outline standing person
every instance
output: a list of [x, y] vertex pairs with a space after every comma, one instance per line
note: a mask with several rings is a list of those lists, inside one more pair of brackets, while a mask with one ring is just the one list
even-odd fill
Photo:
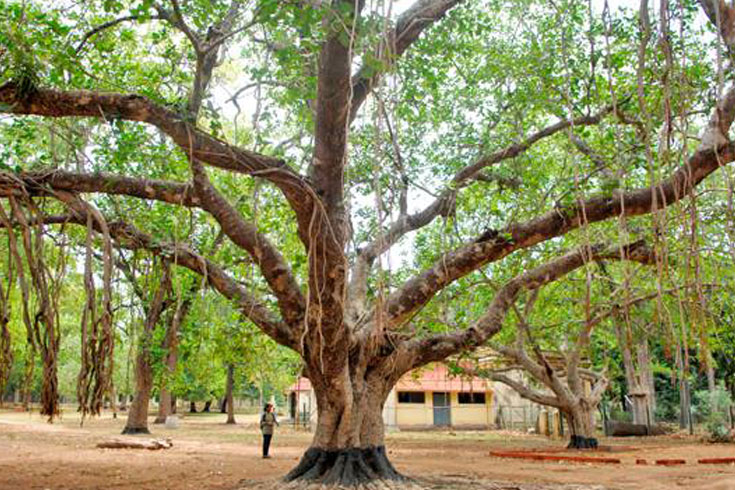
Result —
[[263, 436], [263, 458], [270, 458], [269, 453], [269, 449], [274, 430], [274, 425], [280, 425], [273, 410], [274, 408], [273, 404], [267, 403], [264, 408], [264, 412], [261, 418], [260, 426]]

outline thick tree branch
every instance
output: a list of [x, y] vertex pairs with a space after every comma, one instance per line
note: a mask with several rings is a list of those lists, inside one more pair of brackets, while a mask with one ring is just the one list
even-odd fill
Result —
[[545, 394], [537, 390], [534, 390], [520, 382], [513, 379], [503, 374], [497, 373], [490, 373], [489, 378], [493, 380], [504, 384], [508, 386], [518, 393], [521, 397], [539, 404], [558, 408], [562, 408], [564, 405], [559, 401], [557, 397]]
[[[247, 289], [230, 276], [217, 264], [193, 251], [185, 245], [162, 242], [123, 221], [106, 218], [110, 235], [119, 247], [131, 250], [146, 250], [152, 253], [166, 258], [175, 264], [186, 268], [204, 277], [208, 284], [225, 297], [231, 300], [240, 310], [246, 316], [265, 333], [281, 344], [300, 352], [299, 339], [286, 324], [278, 319], [273, 313], [256, 299], [251, 296]], [[80, 201], [76, 204], [71, 201], [67, 202], [71, 213], [61, 216], [43, 216], [44, 224], [76, 224], [87, 227], [88, 208]], [[93, 220], [93, 226], [100, 232], [97, 222]]]
[[212, 215], [220, 225], [222, 230], [235, 244], [244, 249], [252, 256], [271, 289], [277, 298], [282, 316], [289, 325], [301, 328], [305, 310], [305, 300], [286, 260], [274, 245], [251, 223], [242, 218], [241, 214], [216, 190], [209, 180], [203, 167], [194, 163], [193, 167], [193, 181], [197, 196], [201, 201], [201, 207]]
[[[101, 193], [113, 195], [124, 195], [202, 209], [214, 217], [220, 225], [223, 232], [238, 246], [246, 250], [254, 260], [278, 301], [283, 318], [290, 325], [299, 325], [304, 313], [304, 299], [288, 264], [274, 245], [250, 223], [245, 220], [213, 187], [200, 167], [195, 173], [193, 185], [150, 179], [139, 179], [109, 174], [84, 174], [59, 170], [15, 175], [0, 172], [0, 196], [18, 192], [30, 195], [49, 195], [54, 196], [63, 191], [75, 193]], [[59, 221], [66, 217], [51, 218]]]
[[614, 192], [608, 196], [593, 198], [567, 206], [557, 208], [535, 219], [522, 223], [511, 225], [500, 231], [490, 230], [474, 241], [444, 255], [430, 268], [407, 282], [387, 299], [386, 306], [390, 323], [398, 326], [421, 308], [439, 291], [452, 282], [487, 264], [498, 260], [518, 250], [524, 249], [552, 238], [563, 235], [585, 223], [591, 224], [619, 216], [634, 216], [648, 213], [667, 207], [687, 196], [695, 186], [721, 166], [735, 159], [735, 145], [730, 143], [717, 149], [706, 147], [700, 148], [670, 177], [652, 187], [622, 192]]
[[359, 311], [367, 290], [367, 278], [376, 258], [387, 251], [402, 237], [429, 224], [438, 216], [447, 215], [452, 209], [458, 190], [478, 177], [481, 171], [487, 167], [518, 156], [540, 141], [570, 127], [598, 124], [604, 116], [612, 111], [612, 107], [607, 107], [593, 115], [560, 121], [534, 133], [525, 139], [482, 157], [456, 173], [447, 187], [438, 198], [422, 210], [411, 215], [403, 214], [376, 239], [360, 249], [354, 266], [350, 283], [350, 299], [353, 309]]
[[699, 0], [699, 2], [710, 21], [718, 32], [728, 48], [731, 49], [735, 48], [735, 7], [722, 0]]
[[[380, 44], [374, 51], [373, 57], [387, 65], [393, 62], [405, 52], [419, 37], [423, 31], [443, 18], [450, 9], [459, 4], [463, 0], [418, 0], [397, 19], [395, 27], [387, 34], [387, 38], [381, 40]], [[352, 102], [349, 119], [354, 120], [360, 108], [374, 88], [378, 84], [383, 73], [370, 66], [362, 66], [352, 80]]]
[[0, 172], [0, 194], [6, 195], [16, 192], [22, 192], [31, 195], [53, 195], [53, 191], [67, 191], [77, 193], [99, 193], [128, 196], [148, 200], [154, 200], [187, 207], [201, 207], [201, 202], [195, 194], [191, 185], [178, 182], [153, 179], [143, 179], [104, 173], [81, 173], [54, 169], [46, 171], [16, 173]]
[[[220, 225], [222, 230], [235, 244], [244, 249], [253, 257], [270, 288], [277, 298], [283, 318], [291, 326], [301, 328], [304, 314], [304, 299], [289, 266], [277, 248], [236, 210], [211, 182], [202, 163], [198, 158], [190, 156], [193, 187], [201, 207], [212, 215]], [[233, 0], [225, 16], [209, 28], [204, 36], [191, 32], [181, 16], [180, 8], [176, 0], [171, 0], [177, 16], [168, 18], [173, 25], [184, 32], [192, 41], [197, 57], [197, 61], [193, 85], [190, 91], [188, 106], [189, 116], [193, 122], [197, 120], [205, 94], [209, 87], [220, 50], [226, 36], [231, 32], [238, 17], [242, 3], [238, 0]]]
[[107, 120], [122, 119], [148, 123], [158, 128], [166, 134], [189, 156], [212, 166], [265, 179], [271, 182], [281, 190], [297, 214], [311, 203], [311, 194], [307, 181], [287, 166], [282, 160], [233, 146], [200, 130], [179, 114], [154, 103], [144, 96], [84, 91], [64, 91], [40, 88], [29, 94], [21, 95], [13, 81], [0, 86], [0, 111], [15, 114], [37, 115], [49, 117], [85, 117], [102, 118]]
[[591, 261], [608, 260], [629, 260], [649, 264], [654, 262], [653, 254], [642, 241], [618, 247], [609, 247], [601, 245], [580, 248], [518, 276], [508, 282], [497, 292], [485, 314], [466, 330], [445, 334], [436, 335], [422, 339], [413, 339], [406, 341], [406, 351], [410, 354], [404, 355], [404, 359], [411, 363], [410, 368], [421, 366], [429, 362], [440, 360], [463, 351], [472, 350], [483, 344], [501, 329], [508, 310], [512, 307], [520, 293], [525, 290], [532, 291], [560, 278]]

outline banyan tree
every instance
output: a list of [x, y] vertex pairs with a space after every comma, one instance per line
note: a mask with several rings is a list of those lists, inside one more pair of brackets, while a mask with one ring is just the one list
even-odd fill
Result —
[[[647, 246], [659, 257], [666, 213], [735, 157], [730, 131], [735, 114], [735, 93], [724, 70], [735, 42], [735, 10], [721, 0], [664, 1], [616, 16], [605, 2], [458, 0], [375, 1], [167, 0], [14, 3], [0, 1], [0, 97], [3, 167], [0, 184], [3, 231], [25, 250], [25, 283], [47, 306], [29, 327], [44, 357], [53, 350], [53, 289], [44, 285], [50, 271], [33, 252], [45, 229], [87, 228], [89, 246], [112, 268], [112, 255], [144, 252], [156, 258], [158, 290], [166, 287], [166, 264], [198, 273], [204, 286], [224, 296], [267, 336], [298, 353], [316, 393], [318, 418], [311, 446], [286, 480], [349, 485], [403, 479], [387, 458], [381, 409], [394, 383], [410, 370], [476, 349], [501, 331], [507, 313], [530, 292], [594, 262], [636, 260]], [[216, 261], [195, 232], [188, 240], [172, 239], [156, 221], [165, 209], [188, 208], [193, 220], [214, 228], [256, 273], [243, 276], [234, 261]], [[109, 283], [87, 306], [89, 350], [109, 350]], [[464, 296], [464, 315], [452, 325], [429, 329], [427, 311]], [[81, 398], [98, 400], [108, 367], [98, 366], [100, 388], [85, 374]], [[526, 257], [521, 273], [507, 274], [502, 264], [514, 256]], [[464, 282], [489, 273], [483, 296]], [[20, 152], [11, 138], [31, 138], [38, 146]], [[695, 33], [704, 25], [720, 35], [718, 43]]]

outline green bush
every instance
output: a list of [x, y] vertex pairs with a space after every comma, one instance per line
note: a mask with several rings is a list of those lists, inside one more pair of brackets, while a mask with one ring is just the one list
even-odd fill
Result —
[[694, 393], [694, 402], [692, 410], [699, 420], [703, 422], [709, 436], [710, 442], [732, 442], [732, 437], [728, 423], [728, 419], [727, 415], [733, 403], [729, 393], [724, 387], [718, 386], [713, 393], [708, 390], [700, 390]]

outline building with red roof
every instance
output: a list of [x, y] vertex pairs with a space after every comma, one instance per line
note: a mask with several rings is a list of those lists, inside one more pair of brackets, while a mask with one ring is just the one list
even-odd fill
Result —
[[[479, 429], [508, 425], [508, 414], [512, 425], [520, 429], [522, 420], [526, 428], [532, 426], [540, 407], [522, 398], [505, 385], [477, 377], [460, 377], [452, 375], [444, 364], [437, 363], [409, 373], [401, 378], [389, 395], [384, 406], [383, 417], [386, 426], [403, 429], [417, 429], [434, 427], [475, 428]], [[310, 381], [302, 376], [289, 389], [289, 413], [292, 419], [309, 426], [316, 422], [316, 400]], [[516, 424], [512, 424], [514, 415]]]

